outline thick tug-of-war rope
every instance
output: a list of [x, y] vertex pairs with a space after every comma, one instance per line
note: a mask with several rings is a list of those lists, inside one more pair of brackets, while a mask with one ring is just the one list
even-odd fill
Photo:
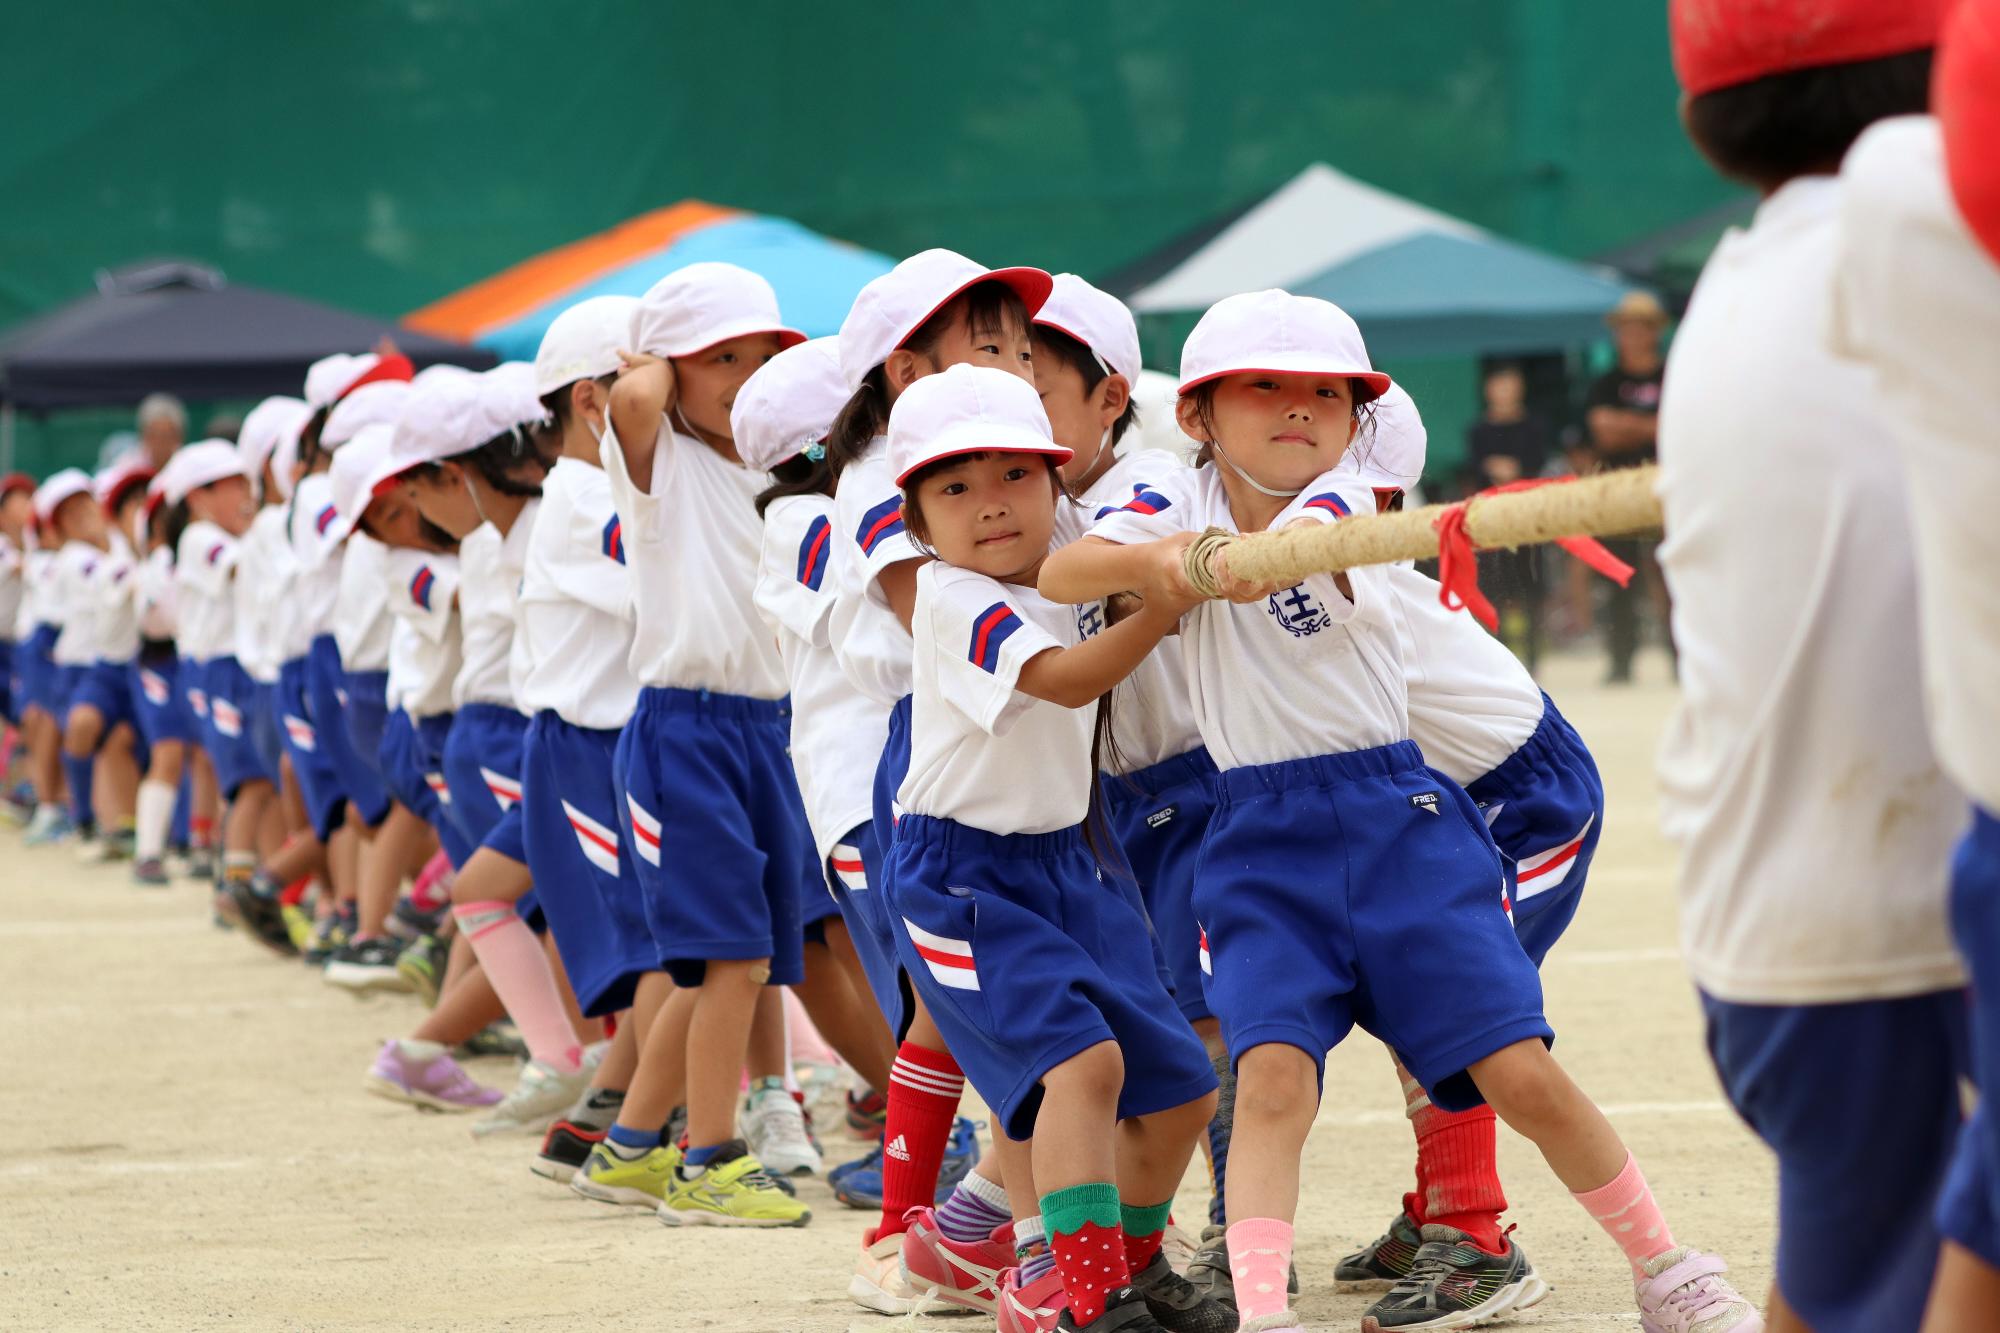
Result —
[[1477, 586], [1476, 552], [1555, 542], [1623, 587], [1634, 571], [1592, 538], [1644, 532], [1661, 526], [1661, 508], [1654, 490], [1657, 468], [1649, 465], [1581, 478], [1536, 479], [1494, 488], [1459, 502], [1246, 535], [1211, 529], [1199, 535], [1183, 556], [1187, 577], [1196, 590], [1213, 599], [1222, 595], [1214, 572], [1216, 554], [1226, 548], [1228, 573], [1246, 582], [1292, 584], [1312, 574], [1337, 572], [1355, 567], [1437, 557], [1444, 605], [1468, 609], [1491, 629], [1497, 625], [1497, 614]]

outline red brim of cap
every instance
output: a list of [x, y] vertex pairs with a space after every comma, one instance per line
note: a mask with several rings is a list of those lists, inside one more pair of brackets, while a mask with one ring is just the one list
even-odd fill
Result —
[[1992, 258], [2000, 263], [2000, 154], [1994, 147], [2000, 140], [2000, 13], [1993, 4], [1967, 2], [1958, 4], [1942, 40], [1933, 85], [1933, 97], [1942, 132], [1947, 178], [1956, 204], [1969, 229]]
[[1177, 390], [1177, 395], [1185, 395], [1201, 384], [1236, 374], [1309, 375], [1338, 377], [1361, 381], [1368, 391], [1366, 396], [1356, 395], [1356, 406], [1372, 402], [1384, 393], [1393, 381], [1390, 376], [1382, 372], [1308, 368], [1280, 368], [1256, 366], [1243, 366], [1216, 370], [1182, 383]]
[[1033, 446], [1020, 442], [1008, 442], [1000, 444], [973, 444], [940, 452], [926, 458], [907, 469], [894, 480], [898, 487], [903, 486], [908, 478], [924, 468], [948, 459], [983, 453], [1034, 453], [1052, 457], [1059, 466], [1074, 459], [1074, 451], [1051, 442], [1044, 442]]
[[1047, 300], [1053, 288], [1053, 276], [1046, 271], [1025, 267], [990, 270], [962, 284], [939, 300], [903, 334], [897, 345], [899, 349], [940, 311], [965, 292], [982, 283], [996, 281], [1010, 287], [1022, 301], [1031, 321]]
[[388, 381], [409, 381], [414, 377], [415, 369], [412, 361], [406, 356], [397, 354], [382, 357], [376, 365], [341, 389], [333, 401], [337, 403], [365, 384]]
[[1809, 68], [1878, 59], [1928, 48], [1936, 43], [1945, 0], [1672, 0], [1669, 17], [1672, 64], [1683, 92], [1691, 97], [1775, 75]]
[[0, 497], [19, 491], [32, 495], [36, 488], [36, 484], [33, 478], [24, 473], [14, 472], [0, 478]]
[[114, 514], [135, 487], [146, 487], [155, 475], [152, 471], [141, 470], [124, 479], [105, 496], [103, 506], [107, 514]]

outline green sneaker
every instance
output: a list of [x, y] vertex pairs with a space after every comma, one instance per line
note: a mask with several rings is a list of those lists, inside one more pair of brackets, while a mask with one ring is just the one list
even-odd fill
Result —
[[661, 1208], [669, 1197], [682, 1157], [678, 1146], [662, 1146], [635, 1160], [622, 1159], [613, 1152], [607, 1143], [601, 1142], [594, 1146], [583, 1167], [571, 1177], [571, 1189], [584, 1197], [613, 1204]]
[[423, 935], [403, 947], [397, 958], [396, 969], [398, 975], [408, 982], [427, 1008], [436, 1006], [448, 947], [434, 936]]
[[740, 1139], [722, 1146], [704, 1170], [690, 1179], [680, 1170], [674, 1171], [667, 1196], [657, 1211], [662, 1223], [669, 1226], [800, 1227], [811, 1221], [810, 1208], [780, 1189]]

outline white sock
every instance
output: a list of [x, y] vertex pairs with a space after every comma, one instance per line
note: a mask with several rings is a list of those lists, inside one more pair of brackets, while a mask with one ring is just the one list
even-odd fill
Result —
[[176, 785], [149, 778], [141, 781], [137, 794], [135, 830], [136, 834], [135, 856], [140, 860], [157, 859], [163, 855], [178, 793]]
[[403, 1055], [413, 1060], [428, 1061], [434, 1060], [448, 1052], [442, 1043], [419, 1039], [398, 1039], [398, 1045]]

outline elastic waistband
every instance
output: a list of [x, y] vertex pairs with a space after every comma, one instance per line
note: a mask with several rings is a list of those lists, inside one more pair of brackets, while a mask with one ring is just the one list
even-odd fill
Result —
[[348, 670], [343, 667], [343, 672], [349, 680], [372, 685], [377, 682], [381, 682], [385, 686], [389, 674], [386, 669], [380, 670]]
[[950, 819], [905, 813], [896, 824], [895, 841], [939, 847], [950, 854], [976, 855], [1007, 859], [1051, 859], [1074, 854], [1085, 847], [1080, 825], [1044, 834], [999, 834], [969, 826]]
[[688, 714], [750, 722], [788, 722], [791, 715], [789, 697], [773, 700], [748, 697], [701, 689], [697, 690], [649, 686], [640, 690], [634, 714], [645, 712]]
[[1322, 788], [1425, 769], [1423, 754], [1414, 741], [1407, 740], [1363, 750], [1223, 770], [1221, 790], [1225, 800], [1248, 799], [1283, 791]]
[[1516, 751], [1516, 755], [1539, 755], [1568, 754], [1582, 747], [1581, 739], [1544, 690], [1542, 694], [1544, 710], [1534, 730]]
[[457, 710], [456, 717], [469, 724], [494, 725], [504, 727], [523, 728], [529, 720], [513, 707], [503, 704], [487, 702], [469, 701]]
[[620, 733], [619, 728], [603, 729], [587, 728], [568, 722], [554, 709], [545, 709], [536, 713], [530, 720], [530, 727], [544, 732], [569, 733], [615, 743]]
[[1102, 774], [1102, 787], [1109, 799], [1114, 800], [1156, 796], [1162, 792], [1191, 782], [1211, 780], [1220, 772], [1204, 745], [1124, 774]]

